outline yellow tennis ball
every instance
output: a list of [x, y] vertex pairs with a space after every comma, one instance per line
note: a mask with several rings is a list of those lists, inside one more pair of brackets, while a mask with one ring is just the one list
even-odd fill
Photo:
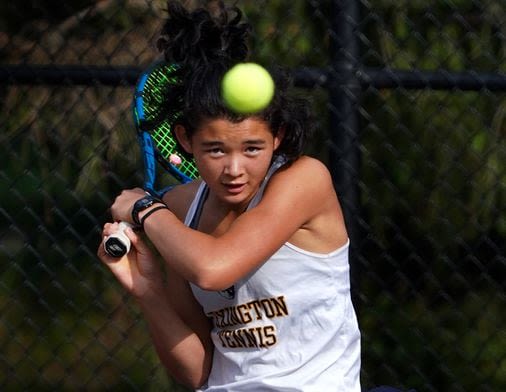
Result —
[[266, 108], [270, 103], [274, 94], [274, 83], [272, 77], [266, 69], [255, 63], [241, 63], [234, 66], [229, 70], [225, 74], [222, 81], [222, 95], [224, 102], [229, 109], [240, 114], [254, 114]]

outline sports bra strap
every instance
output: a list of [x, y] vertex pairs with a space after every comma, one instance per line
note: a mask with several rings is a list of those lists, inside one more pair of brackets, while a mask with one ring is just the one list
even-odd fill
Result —
[[[202, 181], [197, 191], [194, 199], [186, 215], [185, 223], [189, 228], [197, 229], [204, 204], [209, 194], [209, 188], [206, 183]], [[286, 156], [281, 155], [276, 157], [273, 161], [265, 177], [260, 186], [258, 191], [248, 205], [247, 210], [248, 210], [256, 206], [262, 198], [266, 187], [270, 179], [275, 172], [287, 162]]]
[[253, 198], [248, 205], [247, 210], [248, 210], [254, 207], [259, 203], [263, 196], [266, 187], [270, 179], [275, 172], [287, 162], [285, 155], [280, 155], [275, 158], [270, 167], [264, 179], [257, 192]]
[[200, 184], [195, 196], [186, 215], [184, 224], [193, 229], [197, 229], [200, 218], [202, 212], [203, 206], [208, 196], [209, 189], [206, 183], [203, 180]]

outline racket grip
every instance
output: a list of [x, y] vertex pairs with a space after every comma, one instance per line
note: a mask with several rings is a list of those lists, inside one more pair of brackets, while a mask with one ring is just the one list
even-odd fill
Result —
[[124, 232], [127, 227], [132, 227], [132, 225], [126, 222], [120, 222], [118, 230], [114, 233], [104, 239], [104, 248], [106, 253], [111, 256], [117, 258], [121, 257], [129, 252], [131, 246], [131, 242]]

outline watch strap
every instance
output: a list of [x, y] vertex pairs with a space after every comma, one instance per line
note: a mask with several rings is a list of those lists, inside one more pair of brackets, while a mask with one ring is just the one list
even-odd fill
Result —
[[156, 197], [149, 194], [146, 194], [144, 197], [136, 201], [133, 206], [131, 214], [133, 222], [140, 227], [141, 223], [139, 220], [139, 213], [147, 208], [151, 207], [154, 204], [159, 203], [166, 206], [164, 202], [160, 199]]
[[151, 215], [155, 212], [161, 210], [161, 209], [165, 209], [168, 210], [168, 207], [164, 204], [158, 206], [153, 208], [143, 215], [140, 221], [140, 225], [142, 229], [143, 228], [145, 220]]

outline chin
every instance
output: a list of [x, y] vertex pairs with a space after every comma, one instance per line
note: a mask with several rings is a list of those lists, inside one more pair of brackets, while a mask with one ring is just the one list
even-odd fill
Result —
[[239, 208], [240, 209], [243, 205], [245, 209], [246, 207], [252, 198], [253, 198], [254, 194], [253, 195], [249, 193], [243, 192], [244, 193], [236, 194], [231, 194], [227, 193], [222, 195], [221, 199], [224, 203], [228, 205], [233, 209]]

